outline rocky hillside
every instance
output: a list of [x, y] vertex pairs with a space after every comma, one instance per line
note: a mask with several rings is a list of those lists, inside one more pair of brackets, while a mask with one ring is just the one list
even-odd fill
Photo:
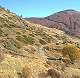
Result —
[[74, 10], [68, 9], [70, 10], [66, 10], [55, 13], [47, 17], [43, 18], [30, 18], [26, 19], [29, 20], [31, 22], [43, 25], [49, 27], [54, 28], [54, 27], [61, 30], [65, 31], [67, 34], [72, 35], [80, 35], [80, 12]]
[[2, 8], [0, 8], [0, 78], [80, 78], [80, 43], [80, 39], [75, 37], [69, 36], [62, 31], [55, 28], [47, 28], [46, 26], [38, 25], [40, 24], [31, 23], [13, 13], [8, 10], [6, 10]]

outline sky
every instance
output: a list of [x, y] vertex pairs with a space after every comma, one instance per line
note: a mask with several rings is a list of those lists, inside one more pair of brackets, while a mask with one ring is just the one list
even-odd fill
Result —
[[80, 11], [80, 0], [0, 0], [0, 6], [2, 6], [8, 9], [12, 12], [16, 13], [18, 15], [22, 15], [24, 17], [45, 17], [50, 15], [56, 12], [57, 12], [69, 9], [73, 9], [79, 11]]

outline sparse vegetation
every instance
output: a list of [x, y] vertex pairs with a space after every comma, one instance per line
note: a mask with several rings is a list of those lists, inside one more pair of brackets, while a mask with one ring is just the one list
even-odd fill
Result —
[[23, 42], [23, 37], [21, 36], [16, 36], [16, 39], [22, 42]]
[[7, 42], [5, 42], [4, 47], [7, 49], [14, 51], [16, 51], [16, 48], [13, 42], [11, 41]]
[[6, 40], [8, 41], [4, 42], [4, 47], [7, 49], [14, 51], [16, 51], [16, 50], [21, 48], [20, 44], [16, 41], [12, 40]]
[[[79, 41], [80, 43], [80, 38], [75, 38], [77, 37], [70, 36], [64, 33], [63, 31], [55, 29], [56, 28], [48, 28], [37, 24], [31, 23], [30, 22], [23, 19], [21, 15], [21, 17], [16, 15], [17, 14], [12, 13], [8, 10], [6, 9], [0, 8], [0, 78], [68, 78], [68, 77], [70, 73], [71, 76], [69, 78], [78, 78], [80, 73], [80, 63], [79, 65], [80, 57], [80, 46]], [[67, 45], [71, 43], [73, 45]], [[69, 71], [71, 67], [73, 70], [71, 68], [71, 71]], [[79, 72], [79, 74], [76, 74], [77, 71], [77, 73]], [[72, 74], [72, 70], [74, 72]], [[74, 70], [76, 69], [76, 71], [75, 72]], [[66, 69], [69, 68], [68, 70]], [[64, 75], [65, 77], [62, 76]], [[66, 75], [68, 76], [65, 76]]]
[[24, 35], [22, 36], [16, 36], [16, 39], [20, 41], [25, 43], [26, 44], [34, 44], [35, 42], [33, 37]]
[[0, 35], [1, 37], [3, 32], [0, 27]]
[[65, 35], [61, 37], [63, 41], [63, 44], [66, 44], [68, 39], [67, 38]]
[[51, 43], [53, 40], [52, 36], [49, 36], [47, 33], [46, 35], [44, 34], [42, 38], [43, 39], [48, 43]]
[[76, 43], [76, 47], [80, 48], [80, 43]]
[[47, 42], [42, 39], [39, 39], [39, 42], [43, 45], [47, 44], [45, 43]]
[[22, 72], [22, 78], [32, 78], [31, 69], [26, 65], [27, 66], [23, 67]]
[[21, 35], [21, 33], [20, 32], [16, 32], [16, 34]]
[[62, 74], [58, 71], [53, 69], [49, 69], [48, 72], [49, 75], [53, 78], [64, 78]]
[[4, 54], [1, 50], [0, 53], [0, 63], [4, 58]]

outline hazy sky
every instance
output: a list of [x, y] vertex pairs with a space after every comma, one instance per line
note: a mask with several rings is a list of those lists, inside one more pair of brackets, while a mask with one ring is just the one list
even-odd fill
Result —
[[17, 15], [21, 15], [21, 14], [25, 17], [44, 17], [54, 13], [60, 11], [68, 9], [80, 10], [80, 0], [0, 0], [0, 5], [11, 10], [13, 12], [19, 14]]

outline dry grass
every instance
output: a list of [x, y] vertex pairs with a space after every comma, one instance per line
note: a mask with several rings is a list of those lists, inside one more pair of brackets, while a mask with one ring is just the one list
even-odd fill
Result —
[[[46, 59], [47, 55], [48, 56], [56, 57], [57, 58], [61, 56], [61, 50], [64, 45], [62, 44], [64, 43], [68, 43], [67, 40], [67, 38], [73, 42], [75, 43], [76, 42], [76, 38], [74, 41], [74, 38], [71, 37], [66, 35], [65, 34], [63, 31], [58, 30], [54, 28], [47, 28], [47, 27], [36, 24], [30, 23], [28, 21], [24, 20], [21, 18], [12, 13], [5, 10], [0, 10], [0, 43], [0, 48], [4, 49], [5, 57], [4, 55], [1, 51], [0, 53], [0, 57], [1, 61], [0, 62], [0, 77], [3, 78], [34, 78], [38, 78], [40, 73], [41, 77], [41, 78], [44, 77], [44, 78], [48, 76], [49, 75], [53, 77], [51, 78], [54, 78], [54, 76], [58, 78], [62, 75], [59, 71], [55, 71], [53, 67], [57, 68], [55, 69], [60, 69], [62, 62], [60, 61], [49, 62], [52, 64], [48, 64], [45, 62], [50, 60]], [[69, 57], [72, 61], [78, 58], [79, 58], [79, 49], [74, 46], [65, 46], [63, 49], [63, 56], [68, 55]], [[43, 56], [39, 54], [42, 52], [43, 54]], [[77, 75], [74, 75], [74, 77], [77, 77]], [[77, 41], [79, 41], [78, 38]], [[48, 69], [48, 73], [47, 71]], [[70, 72], [72, 72], [71, 70]], [[76, 70], [75, 72], [77, 72]], [[72, 39], [69, 39], [70, 38]], [[11, 53], [12, 52], [14, 53]]]
[[71, 67], [67, 68], [66, 69], [64, 73], [65, 78], [80, 78], [80, 70], [79, 69], [69, 68]]
[[29, 69], [28, 65], [25, 65], [22, 70], [22, 73], [21, 74], [23, 78], [32, 78], [32, 72], [30, 68]]
[[51, 77], [52, 78], [64, 78], [62, 74], [60, 73], [61, 72], [53, 69], [49, 69], [48, 72], [48, 73]]

